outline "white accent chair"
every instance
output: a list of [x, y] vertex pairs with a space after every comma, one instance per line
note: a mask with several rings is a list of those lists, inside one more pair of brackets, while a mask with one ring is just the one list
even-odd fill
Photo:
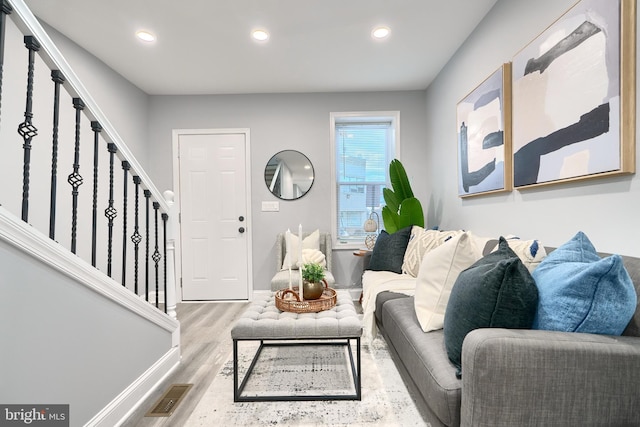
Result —
[[[276, 240], [275, 250], [276, 256], [276, 273], [271, 281], [271, 290], [275, 291], [289, 287], [289, 273], [288, 269], [281, 269], [286, 255], [286, 244], [285, 233], [278, 233]], [[335, 279], [331, 271], [332, 265], [332, 238], [330, 233], [324, 232], [320, 232], [319, 243], [319, 249], [325, 256], [326, 264], [325, 279], [329, 287], [334, 287], [335, 283]], [[293, 286], [299, 286], [300, 270], [292, 270], [292, 280]], [[303, 232], [303, 239], [311, 234]]]

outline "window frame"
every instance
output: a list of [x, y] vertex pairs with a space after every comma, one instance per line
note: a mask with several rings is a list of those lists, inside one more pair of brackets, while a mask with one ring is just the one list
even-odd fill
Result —
[[[338, 223], [337, 219], [338, 203], [338, 190], [336, 156], [336, 124], [360, 122], [363, 123], [372, 123], [390, 120], [393, 134], [393, 141], [387, 145], [387, 154], [389, 162], [395, 158], [400, 160], [400, 111], [361, 111], [359, 112], [330, 112], [330, 138], [331, 160], [331, 225], [333, 244], [333, 249], [359, 249], [364, 248], [364, 239], [360, 241], [341, 242], [338, 235]], [[389, 177], [387, 173], [386, 180], [386, 186], [390, 187]], [[380, 218], [380, 228], [382, 228], [382, 218]]]

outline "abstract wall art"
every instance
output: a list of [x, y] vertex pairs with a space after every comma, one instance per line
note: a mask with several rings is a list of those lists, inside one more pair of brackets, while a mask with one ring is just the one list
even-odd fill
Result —
[[518, 188], [635, 172], [635, 42], [636, 0], [581, 0], [514, 57], [512, 63], [513, 117], [513, 185]]
[[510, 87], [511, 83], [511, 64], [504, 64], [457, 104], [458, 166], [458, 195], [463, 197], [511, 190], [511, 129], [510, 125], [511, 101]]

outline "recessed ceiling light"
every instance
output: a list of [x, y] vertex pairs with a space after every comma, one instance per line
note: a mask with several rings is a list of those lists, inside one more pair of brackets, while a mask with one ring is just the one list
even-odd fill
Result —
[[148, 31], [144, 30], [141, 30], [136, 32], [136, 36], [141, 40], [145, 42], [152, 42], [156, 40], [156, 39], [155, 35]]
[[390, 33], [390, 29], [387, 27], [382, 26], [384, 27], [378, 27], [374, 28], [371, 34], [376, 39], [383, 39], [387, 37]]
[[267, 31], [259, 29], [260, 30], [253, 30], [251, 34], [254, 39], [258, 41], [265, 41], [269, 38], [269, 34]]

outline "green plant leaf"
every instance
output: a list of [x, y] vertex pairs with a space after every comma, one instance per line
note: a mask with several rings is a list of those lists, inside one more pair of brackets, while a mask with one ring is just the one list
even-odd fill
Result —
[[316, 263], [307, 263], [303, 265], [302, 275], [303, 279], [313, 283], [320, 282], [324, 277], [324, 268], [320, 264]]
[[400, 217], [397, 213], [390, 210], [388, 206], [384, 206], [382, 209], [382, 216], [385, 229], [387, 233], [391, 234], [395, 232], [400, 228], [398, 228]]
[[389, 168], [389, 176], [393, 189], [396, 194], [400, 204], [406, 199], [414, 196], [404, 167], [400, 161], [396, 159], [391, 161]]
[[400, 205], [400, 200], [398, 200], [397, 196], [391, 189], [387, 188], [383, 188], [383, 197], [385, 201], [386, 205], [392, 212], [396, 213], [399, 211]]
[[416, 197], [412, 197], [404, 200], [401, 205], [400, 209], [399, 218], [398, 229], [404, 228], [408, 226], [417, 225], [424, 228], [424, 216], [422, 207], [420, 202]]
[[386, 205], [382, 210], [382, 216], [385, 230], [390, 234], [408, 226], [417, 225], [424, 227], [424, 213], [420, 202], [414, 196], [404, 167], [399, 160], [393, 159], [389, 166], [389, 177], [393, 190], [386, 188], [383, 189], [383, 195]]

